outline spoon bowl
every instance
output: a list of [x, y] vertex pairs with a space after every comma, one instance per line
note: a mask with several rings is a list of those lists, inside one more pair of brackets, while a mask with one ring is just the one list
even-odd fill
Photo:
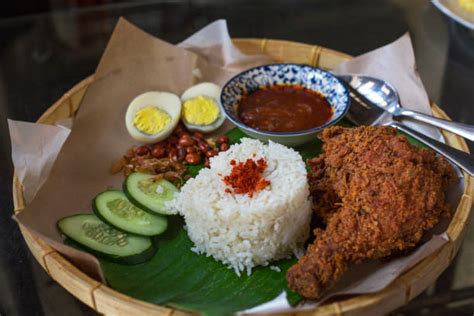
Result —
[[377, 78], [367, 76], [357, 75], [344, 75], [340, 77], [351, 85], [355, 89], [364, 96], [370, 101], [379, 107], [393, 114], [400, 109], [398, 92], [396, 90], [392, 85], [387, 82]]

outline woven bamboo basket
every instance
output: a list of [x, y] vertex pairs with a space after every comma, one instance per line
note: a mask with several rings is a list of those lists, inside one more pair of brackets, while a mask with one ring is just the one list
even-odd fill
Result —
[[[323, 305], [314, 310], [298, 313], [298, 315], [369, 315], [386, 313], [407, 303], [433, 283], [452, 261], [462, 242], [470, 212], [474, 193], [474, 179], [466, 174], [464, 192], [448, 229], [449, 241], [437, 252], [426, 258], [397, 279], [385, 289], [377, 293], [357, 296]], [[20, 226], [21, 231], [28, 246], [35, 257], [48, 274], [74, 296], [101, 314], [140, 315], [185, 315], [188, 313], [167, 307], [147, 303], [124, 295], [91, 278], [76, 267], [42, 240], [36, 237], [24, 227]], [[266, 54], [278, 62], [288, 62], [303, 63], [331, 70], [341, 62], [350, 59], [349, 55], [319, 46], [279, 40], [259, 39], [236, 39], [233, 43], [246, 54]], [[79, 83], [66, 93], [39, 118], [38, 123], [52, 124], [61, 119], [74, 116], [88, 87], [94, 79], [91, 75]], [[21, 183], [14, 177], [13, 192], [15, 212], [20, 212], [24, 207]], [[468, 148], [463, 139], [450, 133], [443, 133], [449, 145], [467, 152]], [[435, 116], [448, 119], [446, 115], [437, 105], [431, 104]]]

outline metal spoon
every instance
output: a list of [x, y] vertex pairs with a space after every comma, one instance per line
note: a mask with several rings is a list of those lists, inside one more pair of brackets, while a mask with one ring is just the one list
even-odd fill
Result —
[[405, 117], [420, 121], [457, 134], [471, 141], [474, 141], [474, 126], [466, 124], [449, 121], [414, 111], [402, 108], [400, 105], [398, 93], [396, 89], [389, 83], [380, 79], [363, 75], [352, 75], [350, 84], [363, 95], [370, 96], [370, 100], [378, 106], [392, 114], [394, 118]]

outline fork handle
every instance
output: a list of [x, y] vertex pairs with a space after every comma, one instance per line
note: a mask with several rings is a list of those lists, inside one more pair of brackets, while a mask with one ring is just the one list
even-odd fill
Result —
[[401, 109], [399, 112], [395, 113], [397, 117], [398, 116], [402, 116], [420, 121], [437, 127], [451, 132], [459, 135], [471, 141], [474, 141], [474, 126], [466, 124], [454, 122], [438, 118], [418, 112], [405, 109]]
[[440, 154], [444, 156], [454, 164], [468, 173], [469, 175], [474, 176], [474, 155], [456, 149], [422, 134], [404, 125], [397, 122], [391, 122], [390, 125], [400, 130], [413, 137], [421, 142], [425, 144]]

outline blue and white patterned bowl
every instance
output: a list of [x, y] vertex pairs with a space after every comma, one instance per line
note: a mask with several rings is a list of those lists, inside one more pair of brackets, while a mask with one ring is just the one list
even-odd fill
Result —
[[[249, 69], [235, 76], [226, 83], [223, 88], [221, 93], [220, 100], [221, 106], [227, 118], [239, 127], [243, 132], [252, 137], [264, 140], [271, 140], [289, 146], [295, 146], [300, 145], [314, 138], [316, 133], [340, 120], [344, 116], [348, 109], [350, 104], [350, 99], [348, 91], [338, 78], [330, 73], [320, 69], [306, 65], [300, 64], [269, 64]], [[249, 127], [239, 120], [237, 116], [237, 106], [242, 97], [264, 87], [283, 84], [299, 85], [322, 93], [326, 98], [333, 110], [333, 115], [329, 121], [322, 125], [311, 129], [295, 132], [273, 132], [261, 130]]]

